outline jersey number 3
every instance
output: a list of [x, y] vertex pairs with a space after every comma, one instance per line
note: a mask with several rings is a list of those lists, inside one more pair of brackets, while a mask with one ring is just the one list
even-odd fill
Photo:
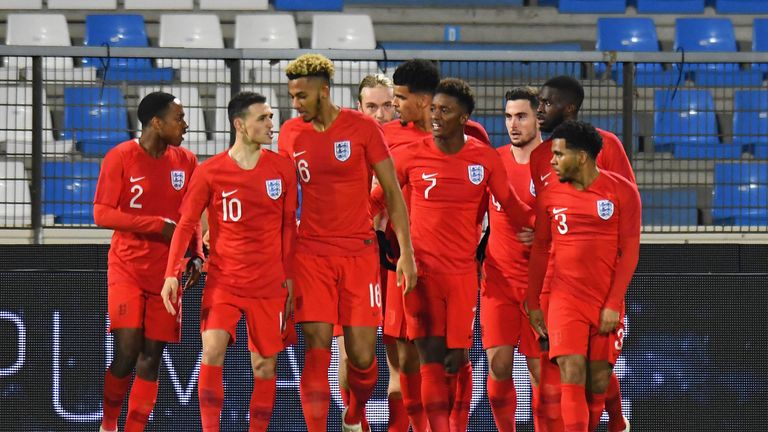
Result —
[[568, 231], [567, 218], [565, 213], [558, 213], [554, 215], [554, 217], [558, 224], [557, 228], [559, 233], [563, 235], [567, 233]]

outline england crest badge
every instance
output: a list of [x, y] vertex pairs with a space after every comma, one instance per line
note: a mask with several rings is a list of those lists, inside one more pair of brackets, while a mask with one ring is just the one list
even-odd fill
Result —
[[609, 200], [598, 200], [596, 204], [597, 204], [597, 210], [598, 214], [603, 220], [607, 220], [611, 218], [614, 213], [614, 203]]
[[336, 159], [342, 162], [346, 161], [350, 158], [351, 154], [351, 143], [348, 139], [344, 141], [339, 141], [334, 143], [334, 152]]
[[267, 194], [271, 199], [276, 200], [282, 195], [282, 181], [279, 179], [272, 179], [270, 180], [266, 180], [266, 186]]
[[468, 176], [471, 183], [475, 185], [479, 185], [483, 181], [484, 177], [484, 167], [481, 165], [468, 165]]
[[172, 170], [170, 173], [172, 187], [176, 190], [180, 190], [184, 187], [185, 181], [185, 171], [181, 170]]

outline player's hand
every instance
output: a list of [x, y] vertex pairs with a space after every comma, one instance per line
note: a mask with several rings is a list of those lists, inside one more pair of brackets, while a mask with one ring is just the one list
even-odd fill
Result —
[[203, 262], [202, 258], [198, 257], [192, 257], [188, 262], [186, 268], [186, 273], [188, 274], [188, 278], [186, 283], [183, 290], [185, 290], [196, 285], [200, 278], [202, 270]]
[[516, 234], [516, 239], [525, 245], [532, 245], [534, 238], [534, 229], [527, 227], [523, 227], [521, 231]]
[[390, 243], [386, 236], [385, 232], [381, 230], [375, 230], [379, 251], [380, 265], [387, 270], [393, 271], [397, 270], [395, 264], [390, 261], [390, 259], [394, 258]]
[[285, 303], [284, 307], [284, 311], [282, 317], [281, 328], [281, 332], [285, 332], [291, 316], [293, 312], [293, 308], [294, 292], [292, 279], [286, 279], [283, 285], [287, 289], [288, 293]]
[[163, 286], [161, 293], [161, 297], [164, 305], [167, 311], [172, 315], [176, 315], [176, 311], [173, 305], [177, 304], [178, 297], [179, 283], [178, 279], [174, 277], [166, 277]]
[[168, 242], [170, 242], [173, 236], [174, 232], [176, 228], [176, 223], [171, 220], [166, 218], [164, 221], [164, 225], [161, 231], [163, 238]]
[[530, 323], [535, 332], [541, 337], [544, 338], [548, 337], [548, 330], [547, 330], [542, 310], [540, 309], [534, 309], [528, 311]]
[[401, 253], [400, 259], [399, 257], [396, 270], [397, 280], [397, 286], [403, 287], [403, 293], [407, 294], [415, 288], [417, 280], [417, 272], [415, 260], [412, 253]]
[[619, 324], [620, 312], [606, 307], [601, 310], [600, 318], [599, 333], [605, 335], [615, 331]]

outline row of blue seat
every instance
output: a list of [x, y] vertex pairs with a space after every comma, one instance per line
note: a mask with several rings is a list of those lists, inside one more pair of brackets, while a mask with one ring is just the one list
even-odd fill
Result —
[[[716, 224], [731, 225], [768, 225], [768, 164], [760, 162], [750, 163], [719, 163], [715, 165], [715, 179], [712, 212], [713, 219]], [[43, 213], [55, 215], [55, 223], [70, 224], [93, 224], [92, 202], [95, 192], [100, 166], [98, 162], [45, 162], [43, 169]], [[696, 189], [684, 188], [640, 190], [643, 203], [643, 220], [645, 225], [696, 225], [698, 221], [698, 195]]]

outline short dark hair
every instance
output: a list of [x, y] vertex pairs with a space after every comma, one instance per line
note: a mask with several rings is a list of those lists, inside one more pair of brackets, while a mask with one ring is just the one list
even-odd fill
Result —
[[505, 93], [505, 101], [526, 100], [530, 102], [531, 107], [534, 111], [537, 110], [539, 103], [538, 95], [538, 91], [534, 88], [529, 86], [522, 86], [513, 88]]
[[158, 91], [147, 94], [139, 103], [137, 114], [139, 121], [141, 122], [142, 128], [146, 128], [154, 117], [163, 117], [166, 113], [170, 104], [177, 99], [174, 95], [167, 93]]
[[566, 120], [554, 129], [550, 137], [552, 139], [564, 139], [566, 143], [566, 149], [585, 150], [592, 159], [596, 159], [603, 146], [603, 142], [602, 138], [596, 129], [589, 123], [576, 120]]
[[436, 88], [440, 81], [440, 74], [438, 69], [434, 62], [422, 59], [409, 60], [399, 65], [396, 69], [393, 75], [393, 81], [395, 85], [408, 87], [408, 90], [413, 93], [424, 93], [434, 95]]
[[233, 123], [236, 118], [241, 118], [245, 116], [250, 106], [254, 104], [262, 104], [266, 103], [266, 97], [256, 92], [242, 91], [233, 97], [228, 104], [228, 117], [230, 125], [233, 126]]
[[543, 87], [548, 87], [557, 90], [561, 96], [563, 96], [570, 103], [574, 104], [577, 111], [580, 109], [584, 99], [584, 90], [580, 82], [572, 77], [564, 75], [560, 75], [550, 79], [543, 84]]
[[467, 82], [457, 78], [448, 78], [441, 80], [435, 90], [435, 94], [445, 94], [454, 97], [458, 100], [459, 104], [463, 106], [467, 113], [471, 115], [475, 106], [475, 102], [474, 93]]

